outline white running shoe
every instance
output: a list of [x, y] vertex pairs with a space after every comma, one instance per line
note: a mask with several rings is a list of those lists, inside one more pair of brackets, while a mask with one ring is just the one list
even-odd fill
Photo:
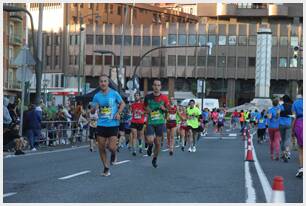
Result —
[[192, 148], [190, 147], [189, 146], [188, 152], [192, 152]]
[[37, 151], [37, 149], [35, 147], [30, 150], [32, 151]]
[[192, 152], [196, 152], [196, 147], [194, 146], [193, 145]]
[[300, 168], [297, 173], [296, 176], [297, 177], [302, 177], [303, 175], [303, 168]]

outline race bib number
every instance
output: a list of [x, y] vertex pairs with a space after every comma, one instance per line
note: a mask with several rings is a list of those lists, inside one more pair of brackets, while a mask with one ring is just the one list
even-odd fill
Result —
[[264, 121], [265, 120], [261, 119], [260, 118], [259, 123], [264, 123]]
[[186, 121], [182, 121], [181, 125], [183, 126], [187, 126], [187, 122]]
[[160, 120], [161, 119], [161, 115], [159, 111], [152, 111], [151, 114], [151, 119], [154, 120]]
[[102, 107], [100, 110], [100, 112], [101, 118], [106, 119], [111, 119], [111, 116], [112, 112], [111, 107]]
[[170, 120], [176, 120], [176, 114], [170, 114], [169, 117]]
[[134, 118], [137, 119], [141, 119], [142, 116], [140, 111], [136, 111], [134, 114]]

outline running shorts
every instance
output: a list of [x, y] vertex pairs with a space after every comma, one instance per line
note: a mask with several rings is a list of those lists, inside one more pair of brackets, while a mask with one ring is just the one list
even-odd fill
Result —
[[141, 131], [143, 129], [144, 125], [144, 124], [135, 123], [131, 123], [131, 128], [133, 129], [137, 129], [135, 130]]
[[148, 124], [147, 127], [146, 135], [149, 136], [154, 136], [155, 133], [155, 136], [160, 137], [164, 136], [163, 135], [164, 129], [164, 124], [154, 125], [152, 125]]
[[114, 136], [116, 136], [117, 138], [118, 134], [118, 128], [119, 130], [118, 126], [113, 127], [109, 127], [97, 126], [96, 131], [97, 138], [98, 137], [102, 137], [106, 138]]

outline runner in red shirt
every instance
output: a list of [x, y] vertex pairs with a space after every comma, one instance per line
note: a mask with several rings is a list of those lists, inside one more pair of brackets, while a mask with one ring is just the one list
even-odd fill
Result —
[[174, 155], [173, 154], [174, 148], [174, 135], [176, 127], [177, 107], [175, 104], [175, 100], [174, 97], [171, 97], [170, 100], [170, 105], [168, 109], [167, 116], [167, 140], [169, 151], [170, 156]]
[[142, 153], [142, 142], [144, 139], [144, 133], [145, 113], [145, 108], [144, 104], [141, 100], [141, 97], [139, 92], [138, 92], [136, 93], [135, 94], [135, 102], [131, 105], [132, 115], [131, 125], [132, 139], [133, 152], [133, 156], [136, 156], [136, 141], [138, 136], [139, 138], [139, 146], [138, 144], [139, 149], [139, 153]]
[[187, 120], [186, 107], [185, 109], [182, 105], [179, 110], [178, 114], [181, 120], [180, 126], [179, 130], [180, 129], [181, 145], [181, 150], [184, 151], [184, 147], [186, 146], [186, 136], [188, 133]]

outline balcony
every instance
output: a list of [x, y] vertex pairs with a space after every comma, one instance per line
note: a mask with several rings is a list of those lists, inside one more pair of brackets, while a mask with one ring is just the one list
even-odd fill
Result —
[[10, 12], [10, 21], [21, 23], [22, 23], [23, 19], [23, 18], [20, 12]]
[[15, 81], [7, 81], [6, 83], [5, 81], [4, 88], [8, 89], [15, 90], [19, 91], [21, 88], [21, 82]]
[[13, 35], [9, 37], [9, 43], [12, 45], [22, 46], [22, 40], [21, 36], [15, 35]]
[[284, 5], [273, 4], [269, 4], [268, 9], [268, 15], [271, 16], [288, 16], [288, 7]]

